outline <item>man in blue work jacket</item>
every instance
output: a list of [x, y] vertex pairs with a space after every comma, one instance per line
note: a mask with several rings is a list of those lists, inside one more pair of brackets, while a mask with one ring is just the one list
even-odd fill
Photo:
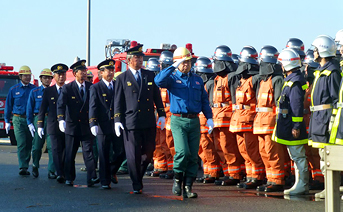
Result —
[[[51, 70], [46, 68], [42, 70], [39, 77], [42, 85], [38, 87], [31, 90], [28, 101], [26, 113], [27, 119], [27, 123], [31, 134], [33, 138], [32, 153], [32, 158], [33, 162], [32, 169], [32, 175], [36, 178], [40, 175], [38, 170], [39, 166], [39, 161], [41, 157], [42, 153], [42, 149], [45, 142], [45, 137], [47, 141], [47, 146], [49, 158], [48, 169], [48, 179], [56, 179], [55, 170], [53, 162], [51, 147], [50, 140], [50, 136], [48, 135], [40, 138], [37, 131], [36, 132], [37, 127], [38, 115], [42, 100], [44, 89], [50, 86], [53, 76]], [[46, 125], [43, 127], [46, 128]]]
[[13, 112], [12, 124], [13, 122], [14, 132], [17, 142], [17, 152], [19, 164], [19, 175], [30, 175], [30, 172], [27, 171], [31, 155], [32, 141], [32, 137], [28, 128], [26, 120], [26, 107], [29, 95], [31, 90], [36, 87], [30, 83], [31, 79], [31, 69], [27, 66], [22, 66], [19, 71], [19, 78], [21, 82], [11, 87], [9, 92], [7, 96], [5, 107], [5, 127], [7, 135], [11, 127], [10, 119]]
[[172, 114], [171, 119], [171, 130], [173, 135], [175, 148], [174, 165], [174, 177], [173, 194], [180, 196], [182, 191], [181, 185], [184, 180], [183, 196], [186, 198], [196, 198], [197, 194], [192, 192], [192, 185], [197, 175], [198, 163], [197, 165], [200, 137], [200, 123], [198, 115], [202, 111], [207, 119], [207, 124], [209, 128], [209, 133], [213, 131], [212, 111], [209, 105], [208, 95], [204, 88], [203, 80], [197, 75], [190, 73], [192, 56], [189, 51], [182, 46], [175, 50], [173, 56], [174, 64], [171, 66], [161, 71], [155, 78], [156, 85], [163, 88], [167, 88], [170, 99], [170, 110]]

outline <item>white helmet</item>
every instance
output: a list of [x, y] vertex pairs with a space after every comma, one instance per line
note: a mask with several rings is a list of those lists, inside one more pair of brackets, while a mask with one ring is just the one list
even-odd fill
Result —
[[342, 45], [343, 39], [343, 29], [340, 30], [336, 33], [335, 40], [336, 43], [341, 43]]
[[300, 68], [301, 66], [301, 62], [299, 54], [294, 50], [290, 48], [286, 48], [280, 53], [278, 57], [278, 61], [281, 62], [282, 66], [284, 67], [285, 71], [287, 71], [291, 70], [295, 68]]
[[323, 58], [336, 56], [336, 45], [334, 41], [330, 36], [324, 35], [320, 35], [313, 41], [312, 46], [313, 46], [318, 50], [319, 56]]

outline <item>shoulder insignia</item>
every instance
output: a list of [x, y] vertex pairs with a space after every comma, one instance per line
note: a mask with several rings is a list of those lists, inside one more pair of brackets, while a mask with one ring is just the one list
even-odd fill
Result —
[[19, 95], [20, 93], [21, 92], [16, 92], [15, 95]]
[[201, 85], [200, 84], [197, 80], [196, 83], [197, 85]]
[[38, 98], [42, 98], [42, 96], [40, 95], [38, 96], [36, 97]]
[[176, 80], [176, 83], [182, 83], [182, 81], [180, 80]]

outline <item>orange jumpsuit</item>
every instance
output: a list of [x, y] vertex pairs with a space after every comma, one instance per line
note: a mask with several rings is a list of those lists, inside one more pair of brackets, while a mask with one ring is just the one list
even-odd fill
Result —
[[258, 180], [263, 180], [265, 177], [265, 168], [259, 152], [259, 144], [257, 136], [253, 134], [253, 123], [256, 113], [255, 109], [256, 105], [256, 101], [255, 92], [253, 88], [252, 77], [245, 79], [240, 79], [240, 86], [237, 87], [236, 92], [236, 103], [233, 107], [234, 111], [231, 118], [230, 127], [230, 131], [236, 134], [237, 141], [239, 150], [241, 154], [245, 160], [245, 165], [246, 169], [247, 179]]
[[234, 179], [241, 179], [241, 174], [244, 162], [244, 160], [238, 149], [236, 137], [233, 133], [229, 131], [230, 123], [230, 119], [232, 115], [232, 104], [230, 91], [228, 83], [228, 79], [229, 75], [225, 77], [216, 76], [214, 82], [213, 105], [212, 112], [213, 110], [214, 131], [213, 129], [214, 142], [216, 146], [217, 151], [223, 164], [224, 175], [228, 177], [232, 177]]
[[[257, 113], [254, 120], [253, 129], [253, 133], [258, 136], [259, 144], [259, 148], [260, 154], [266, 169], [266, 173], [268, 182], [277, 184], [278, 185], [284, 185], [284, 175], [285, 177], [284, 168], [284, 150], [283, 145], [278, 143], [271, 140], [272, 134], [275, 126], [276, 120], [276, 111], [275, 96], [274, 89], [272, 81], [272, 75], [266, 80], [268, 81], [261, 80], [259, 90], [257, 101], [257, 107], [256, 109]], [[282, 80], [280, 84], [282, 87]], [[281, 90], [281, 86], [279, 89]]]

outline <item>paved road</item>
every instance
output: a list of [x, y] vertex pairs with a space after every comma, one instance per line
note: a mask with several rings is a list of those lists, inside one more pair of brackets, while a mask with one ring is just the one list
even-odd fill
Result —
[[131, 186], [131, 182], [128, 175], [119, 176], [119, 184], [113, 185], [111, 190], [104, 190], [98, 185], [92, 188], [85, 187], [86, 183], [86, 173], [79, 170], [83, 166], [82, 155], [78, 152], [76, 161], [77, 169], [77, 176], [74, 188], [59, 184], [54, 180], [47, 179], [47, 153], [43, 154], [40, 172], [40, 176], [36, 179], [31, 176], [23, 177], [18, 175], [18, 169], [16, 151], [16, 147], [10, 145], [6, 142], [0, 142], [0, 189], [1, 193], [0, 204], [0, 211], [102, 211], [157, 211], [161, 212], [166, 211], [210, 211], [214, 212], [227, 211], [282, 212], [301, 211], [321, 212], [325, 210], [324, 201], [313, 201], [314, 192], [310, 195], [291, 199], [291, 200], [284, 199], [282, 193], [268, 194], [242, 190], [235, 187], [227, 187], [199, 184], [195, 184], [194, 190], [200, 196], [196, 199], [188, 199], [184, 200], [171, 194], [172, 180], [166, 180], [150, 177], [144, 178], [144, 189], [141, 195], [129, 194], [132, 190]]

